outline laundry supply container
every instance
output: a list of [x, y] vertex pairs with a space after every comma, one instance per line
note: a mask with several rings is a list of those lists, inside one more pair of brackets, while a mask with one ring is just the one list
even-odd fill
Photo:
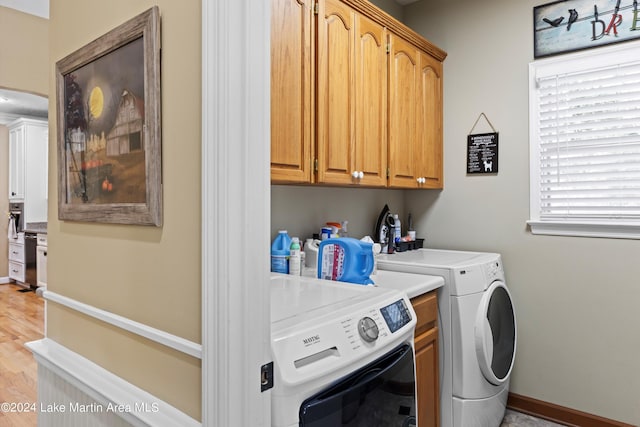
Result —
[[317, 277], [322, 279], [346, 282], [365, 285], [374, 284], [370, 277], [373, 270], [374, 262], [373, 256], [372, 243], [364, 242], [357, 239], [345, 237], [347, 238], [332, 238], [322, 241], [319, 246], [318, 254]]

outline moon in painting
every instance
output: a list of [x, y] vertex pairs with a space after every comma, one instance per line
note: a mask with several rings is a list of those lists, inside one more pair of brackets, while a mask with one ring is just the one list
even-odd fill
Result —
[[102, 113], [104, 105], [104, 98], [103, 93], [100, 87], [96, 86], [91, 90], [89, 102], [90, 113], [92, 117], [96, 119], [100, 117]]

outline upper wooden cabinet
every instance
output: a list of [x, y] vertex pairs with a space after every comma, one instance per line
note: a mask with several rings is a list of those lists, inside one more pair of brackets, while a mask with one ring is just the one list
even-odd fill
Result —
[[391, 35], [390, 40], [389, 88], [390, 92], [389, 115], [389, 186], [405, 188], [442, 188], [442, 63], [401, 38]]
[[420, 51], [419, 97], [418, 124], [418, 131], [416, 137], [418, 163], [416, 167], [416, 174], [420, 181], [417, 185], [424, 188], [443, 188], [443, 116], [442, 111], [443, 99], [442, 62]]
[[319, 3], [318, 11], [317, 70], [317, 157], [318, 161], [317, 182], [331, 184], [356, 184], [383, 187], [386, 183], [387, 135], [386, 129], [387, 97], [387, 72], [386, 31], [384, 27], [361, 15], [340, 0], [326, 0]]
[[408, 187], [415, 186], [417, 159], [417, 146], [419, 99], [419, 76], [420, 72], [419, 51], [411, 44], [395, 36], [391, 36], [389, 84], [390, 90], [389, 117], [389, 185], [395, 187]]
[[446, 54], [366, 0], [272, 0], [271, 151], [271, 178], [273, 183], [317, 183], [331, 185], [359, 185], [373, 187], [420, 188], [442, 188], [442, 61]]
[[276, 182], [310, 182], [312, 175], [312, 107], [313, 99], [312, 72], [312, 24], [313, 2], [309, 0], [273, 0], [271, 22], [271, 181]]

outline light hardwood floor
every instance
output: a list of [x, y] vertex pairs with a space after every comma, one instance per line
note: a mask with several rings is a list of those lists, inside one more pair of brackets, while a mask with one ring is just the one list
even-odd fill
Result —
[[[37, 365], [31, 352], [25, 347], [24, 343], [42, 338], [44, 331], [44, 300], [32, 292], [19, 292], [20, 287], [13, 284], [0, 284], [0, 403], [6, 403], [10, 404], [9, 413], [5, 409], [3, 404], [0, 413], [0, 427], [8, 426], [17, 427], [32, 427], [37, 425], [37, 412], [31, 409], [37, 409]], [[26, 404], [28, 410], [23, 409]]]

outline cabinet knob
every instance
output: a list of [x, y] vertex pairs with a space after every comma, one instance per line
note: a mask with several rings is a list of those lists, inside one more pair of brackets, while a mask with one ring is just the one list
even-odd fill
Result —
[[363, 179], [364, 175], [363, 171], [359, 171], [358, 176], [359, 179]]
[[352, 177], [355, 179], [359, 178], [358, 177], [358, 171], [353, 171], [352, 173]]

